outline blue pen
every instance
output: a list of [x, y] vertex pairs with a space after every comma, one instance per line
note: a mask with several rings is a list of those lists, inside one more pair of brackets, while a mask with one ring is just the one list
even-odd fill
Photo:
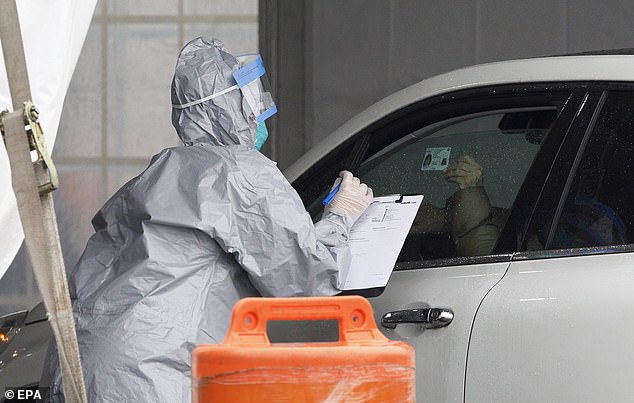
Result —
[[328, 195], [323, 201], [322, 204], [324, 206], [328, 205], [332, 200], [337, 192], [339, 191], [341, 185], [341, 181]]

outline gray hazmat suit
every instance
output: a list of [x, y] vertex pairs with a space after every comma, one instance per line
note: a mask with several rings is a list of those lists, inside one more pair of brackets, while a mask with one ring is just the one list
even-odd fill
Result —
[[[90, 402], [185, 402], [190, 400], [190, 353], [197, 344], [222, 342], [230, 320], [232, 307], [241, 298], [249, 296], [299, 296], [336, 294], [336, 273], [350, 263], [347, 235], [350, 223], [348, 218], [331, 211], [314, 225], [298, 195], [273, 162], [254, 149], [255, 127], [248, 118], [249, 110], [238, 89], [213, 99], [184, 109], [173, 109], [172, 122], [185, 146], [167, 149], [154, 156], [146, 170], [127, 183], [109, 199], [93, 219], [95, 232], [69, 278], [87, 393]], [[221, 91], [235, 84], [231, 72], [238, 67], [236, 59], [214, 38], [197, 38], [186, 45], [179, 55], [172, 87], [172, 103], [181, 105]], [[55, 400], [62, 401], [61, 380], [53, 348], [45, 373]]]

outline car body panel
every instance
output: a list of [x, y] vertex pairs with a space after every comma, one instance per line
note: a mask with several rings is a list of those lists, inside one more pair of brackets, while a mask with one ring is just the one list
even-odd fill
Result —
[[[634, 269], [626, 266], [631, 253], [608, 253], [610, 248], [597, 249], [596, 256], [569, 257], [584, 252], [574, 249], [563, 251], [542, 251], [525, 261], [525, 241], [512, 247], [498, 250], [516, 254], [510, 265], [502, 261], [488, 267], [476, 260], [466, 259], [460, 267], [450, 261], [398, 264], [383, 294], [370, 299], [378, 323], [386, 312], [425, 307], [448, 307], [454, 310], [455, 318], [448, 327], [437, 329], [423, 329], [414, 325], [399, 325], [395, 330], [382, 329], [388, 338], [408, 341], [417, 349], [417, 401], [483, 402], [578, 401], [630, 400], [630, 381], [634, 373], [634, 347], [624, 346], [634, 329], [634, 294], [626, 292], [634, 286]], [[285, 172], [290, 181], [306, 184], [302, 176], [326, 158], [346, 150], [349, 146], [337, 148], [347, 140], [373, 136], [405, 115], [401, 112], [425, 114], [427, 106], [438, 100], [450, 105], [460, 90], [465, 94], [479, 93], [495, 99], [496, 91], [510, 84], [522, 97], [522, 88], [543, 87], [539, 83], [553, 84], [552, 89], [565, 83], [574, 94], [573, 116], [559, 128], [559, 140], [548, 143], [549, 151], [536, 160], [543, 174], [535, 196], [535, 210], [525, 225], [549, 213], [566, 193], [570, 175], [601, 108], [606, 90], [619, 89], [631, 92], [633, 55], [619, 56], [583, 56], [536, 59], [496, 63], [459, 70], [423, 81], [386, 98], [350, 120]], [[466, 285], [455, 282], [457, 274], [477, 281]], [[404, 134], [395, 132], [394, 141]]]
[[0, 344], [0, 391], [4, 391], [6, 387], [24, 387], [37, 385], [40, 379], [43, 363], [48, 350], [49, 344], [52, 339], [52, 333], [49, 323], [45, 318], [35, 321], [30, 321], [39, 316], [40, 308], [33, 309], [36, 315], [28, 315], [26, 311], [0, 318], [0, 326], [11, 317], [11, 320], [18, 319], [10, 339], [5, 345]]
[[441, 308], [450, 308], [454, 313], [454, 319], [448, 326], [434, 329], [426, 329], [414, 324], [400, 324], [394, 329], [381, 329], [389, 339], [406, 341], [416, 348], [417, 402], [463, 402], [463, 384], [470, 330], [478, 307], [485, 295], [504, 274], [510, 262], [500, 262], [474, 265], [394, 271], [385, 290], [379, 297], [371, 298], [377, 324], [381, 324], [381, 317], [387, 312], [428, 307]]
[[634, 331], [634, 269], [632, 252], [601, 255], [540, 259], [512, 262], [506, 275], [484, 300], [474, 323], [468, 357], [465, 402], [530, 402], [563, 401], [576, 402], [631, 401], [634, 370], [634, 343], [629, 342]]

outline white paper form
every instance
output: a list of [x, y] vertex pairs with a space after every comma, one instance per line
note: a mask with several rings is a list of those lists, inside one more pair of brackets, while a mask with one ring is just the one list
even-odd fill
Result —
[[349, 242], [352, 258], [350, 268], [339, 273], [339, 288], [343, 290], [363, 289], [377, 287], [384, 287], [388, 281], [402, 247], [423, 199], [423, 195], [405, 196], [391, 195], [377, 197], [351, 229], [349, 237]]

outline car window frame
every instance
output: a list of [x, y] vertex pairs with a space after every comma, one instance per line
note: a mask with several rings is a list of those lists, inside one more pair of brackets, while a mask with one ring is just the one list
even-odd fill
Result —
[[[587, 99], [583, 102], [588, 109], [584, 112], [579, 111], [577, 119], [573, 123], [578, 131], [583, 130], [583, 136], [568, 136], [562, 144], [561, 149], [553, 167], [552, 171], [561, 173], [550, 178], [535, 210], [535, 216], [547, 214], [556, 201], [557, 207], [556, 211], [560, 214], [568, 197], [571, 185], [575, 178], [585, 147], [593, 133], [595, 124], [603, 109], [603, 103], [612, 91], [630, 91], [634, 96], [634, 83], [620, 82], [595, 82], [588, 85]], [[524, 239], [522, 250], [514, 254], [512, 260], [526, 260], [569, 257], [634, 252], [634, 243], [626, 244], [558, 249], [547, 249], [548, 245], [542, 250], [528, 250], [527, 240]], [[558, 219], [551, 222], [547, 238], [551, 241], [558, 224]], [[530, 226], [536, 225], [536, 220], [531, 219]], [[527, 233], [531, 232], [530, 228]]]
[[[550, 147], [558, 148], [557, 142], [562, 140], [575, 118], [575, 113], [583, 99], [582, 95], [587, 92], [588, 83], [556, 83], [529, 83], [497, 85], [454, 91], [418, 101], [389, 114], [359, 131], [304, 173], [293, 183], [305, 204], [319, 196], [315, 187], [309, 193], [303, 187], [306, 183], [321, 183], [320, 193], [332, 183], [332, 177], [326, 175], [324, 168], [339, 162], [339, 166], [353, 171], [364, 161], [378, 152], [423, 127], [449, 119], [470, 114], [512, 108], [544, 106], [555, 98], [559, 98], [564, 104], [562, 111], [556, 120], [557, 129], [553, 128], [548, 136]], [[395, 270], [404, 270], [510, 261], [517, 251], [499, 251], [497, 247], [490, 255], [467, 257], [457, 257], [409, 262], [398, 262], [395, 266]], [[341, 164], [344, 155], [346, 161], [355, 160], [357, 164], [351, 165]], [[525, 181], [533, 175], [534, 163], [526, 174]], [[543, 147], [538, 151], [535, 161], [543, 152]], [[361, 142], [367, 143], [365, 147], [358, 147]], [[553, 136], [555, 130], [563, 132]], [[355, 155], [350, 154], [353, 149], [357, 150]], [[339, 171], [331, 169], [334, 173]], [[516, 208], [514, 203], [512, 211]]]
[[[536, 217], [540, 217], [554, 203], [558, 203], [560, 198], [563, 185], [568, 177], [574, 154], [570, 155], [570, 149], [575, 141], [573, 133], [580, 131], [584, 132], [598, 101], [598, 95], [590, 92], [590, 86], [586, 84], [579, 84], [571, 94], [567, 105], [562, 112], [562, 116], [557, 121], [538, 152], [512, 207], [510, 215], [494, 249], [494, 254], [519, 253], [527, 250], [527, 234], [535, 225]], [[522, 211], [530, 210], [527, 217]]]

